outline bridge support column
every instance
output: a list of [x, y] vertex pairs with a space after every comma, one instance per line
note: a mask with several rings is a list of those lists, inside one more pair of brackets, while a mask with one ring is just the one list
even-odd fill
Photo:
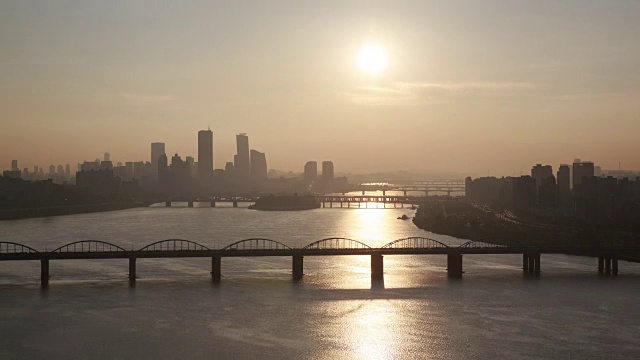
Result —
[[330, 208], [334, 207], [333, 206], [332, 207], [333, 203], [334, 202], [330, 202]]
[[236, 208], [238, 207], [238, 202], [237, 201], [233, 201], [233, 207]]
[[611, 270], [612, 264], [611, 258], [607, 256], [604, 260], [605, 262], [605, 272], [607, 275], [611, 274]]
[[221, 257], [219, 256], [213, 256], [212, 259], [212, 266], [211, 270], [212, 282], [215, 284], [219, 284], [221, 280]]
[[598, 259], [598, 271], [600, 275], [604, 274], [604, 269], [605, 257], [603, 256], [599, 256]]
[[322, 208], [325, 208], [326, 205], [325, 202], [322, 202]]
[[214, 208], [216, 207], [216, 203], [215, 201], [211, 201], [210, 203], [210, 207]]
[[194, 201], [188, 201], [188, 207], [193, 208], [194, 206]]
[[383, 259], [383, 255], [380, 253], [375, 253], [371, 255], [371, 279], [375, 281], [380, 281], [384, 280]]
[[49, 276], [50, 278], [49, 271], [49, 259], [41, 259], [41, 289], [47, 289], [49, 284]]
[[619, 275], [618, 274], [618, 259], [616, 257], [612, 257], [612, 274], [615, 276]]
[[136, 258], [134, 257], [130, 257], [129, 260], [129, 284], [130, 286], [134, 286], [136, 282]]
[[171, 201], [166, 201], [165, 204], [166, 207], [171, 207], [172, 205]]
[[305, 258], [301, 255], [293, 255], [292, 258], [292, 276], [294, 281], [298, 281], [302, 279], [303, 277], [303, 258]]
[[540, 274], [540, 257], [541, 257], [539, 253], [524, 253], [523, 256], [523, 271], [525, 275], [533, 275], [539, 278]]
[[462, 254], [447, 254], [447, 273], [450, 278], [458, 278], [456, 279], [462, 278], [463, 271], [462, 270]]
[[362, 192], [362, 196], [365, 196], [365, 192], [364, 189]]
[[386, 196], [386, 190], [382, 190], [383, 197], [384, 196]]

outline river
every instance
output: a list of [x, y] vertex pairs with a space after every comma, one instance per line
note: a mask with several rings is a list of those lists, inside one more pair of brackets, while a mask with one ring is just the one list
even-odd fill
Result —
[[[371, 284], [369, 256], [356, 256], [304, 258], [304, 280], [295, 284], [291, 279], [291, 258], [223, 258], [221, 285], [210, 284], [210, 259], [138, 259], [136, 288], [128, 288], [126, 260], [52, 261], [49, 291], [39, 291], [39, 262], [0, 262], [0, 359], [222, 359], [227, 358], [392, 359], [494, 359], [499, 358], [538, 359], [636, 359], [640, 353], [640, 264], [620, 262], [620, 277], [597, 276], [597, 259], [559, 255], [542, 255], [540, 279], [524, 278], [521, 269], [521, 256], [465, 255], [463, 280], [448, 280], [445, 256], [385, 256], [385, 284]], [[414, 214], [411, 209], [323, 209], [295, 212], [263, 212], [223, 206], [187, 208], [185, 203], [169, 208], [160, 206], [111, 212], [4, 221], [0, 221], [0, 241], [14, 241], [47, 251], [73, 241], [93, 239], [111, 242], [132, 250], [158, 240], [173, 238], [190, 239], [215, 249], [249, 237], [269, 238], [296, 247], [327, 237], [348, 237], [376, 247], [402, 237], [427, 236], [455, 246], [465, 241], [420, 230], [409, 221], [396, 220], [397, 216]]]

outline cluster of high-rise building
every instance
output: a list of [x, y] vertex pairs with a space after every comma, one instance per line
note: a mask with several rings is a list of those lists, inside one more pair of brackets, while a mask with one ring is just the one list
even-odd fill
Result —
[[6, 177], [21, 178], [28, 180], [40, 180], [51, 179], [54, 183], [65, 184], [75, 184], [80, 188], [89, 190], [93, 189], [102, 195], [114, 194], [124, 187], [133, 188], [143, 188], [153, 192], [181, 196], [194, 196], [200, 194], [225, 193], [244, 193], [329, 191], [348, 187], [347, 178], [335, 178], [333, 162], [329, 161], [322, 161], [322, 174], [318, 177], [318, 163], [310, 160], [305, 166], [303, 180], [292, 177], [268, 178], [268, 167], [265, 153], [250, 148], [247, 133], [236, 134], [236, 153], [231, 161], [227, 162], [223, 168], [214, 168], [214, 147], [213, 132], [209, 129], [199, 131], [197, 136], [198, 146], [197, 161], [191, 156], [182, 157], [176, 153], [172, 156], [167, 154], [165, 143], [159, 142], [151, 142], [151, 152], [149, 161], [118, 162], [114, 164], [109, 153], [105, 153], [102, 160], [86, 161], [78, 164], [77, 172], [72, 174], [69, 165], [56, 167], [52, 165], [47, 174], [40, 168], [34, 168], [33, 177], [27, 169], [19, 171], [17, 160], [12, 161], [12, 168], [2, 174]]
[[485, 177], [474, 179], [468, 177], [465, 183], [467, 198], [475, 201], [520, 209], [536, 208], [541, 209], [564, 209], [580, 220], [595, 224], [607, 224], [627, 222], [636, 214], [640, 214], [640, 177], [631, 181], [627, 178], [619, 179], [612, 176], [598, 176], [601, 170], [592, 162], [576, 159], [572, 165], [562, 164], [554, 175], [552, 166], [539, 164], [532, 167], [530, 176], [508, 177], [499, 178]]

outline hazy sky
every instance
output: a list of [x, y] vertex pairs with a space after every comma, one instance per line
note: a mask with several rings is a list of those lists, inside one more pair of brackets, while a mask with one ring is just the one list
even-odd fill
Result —
[[[150, 160], [150, 142], [166, 142], [167, 152], [197, 156], [197, 131], [209, 127], [214, 131], [214, 159], [217, 169], [233, 159], [236, 132], [248, 132], [251, 147], [266, 153], [269, 168], [301, 171], [306, 160], [334, 160], [336, 171], [361, 172], [406, 170], [467, 171], [482, 175], [515, 175], [537, 163], [560, 164], [581, 157], [605, 168], [640, 168], [640, 0], [462, 1], [200, 1], [62, 0], [56, 1], [0, 0], [0, 169], [9, 168], [11, 159], [19, 159], [21, 168], [93, 160], [109, 150], [114, 161]], [[358, 51], [368, 43], [376, 43], [388, 53], [388, 69], [375, 76], [367, 75], [355, 64]]]

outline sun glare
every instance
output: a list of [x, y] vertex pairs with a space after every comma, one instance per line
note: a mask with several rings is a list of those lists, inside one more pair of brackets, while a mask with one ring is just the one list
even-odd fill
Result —
[[376, 45], [368, 45], [360, 50], [358, 57], [358, 65], [362, 71], [374, 75], [379, 73], [386, 68], [387, 64], [387, 57], [384, 51], [380, 46]]

